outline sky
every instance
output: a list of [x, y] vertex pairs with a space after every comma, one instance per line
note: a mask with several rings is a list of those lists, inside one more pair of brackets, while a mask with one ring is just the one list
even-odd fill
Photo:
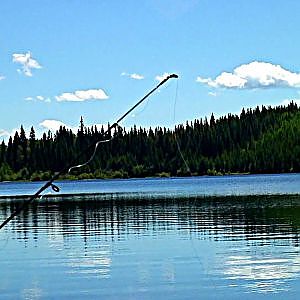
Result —
[[157, 84], [167, 74], [176, 73], [180, 78], [170, 80], [143, 105], [133, 112], [121, 125], [127, 127], [134, 125], [146, 127], [165, 126], [169, 127], [213, 114], [217, 117], [229, 113], [239, 113], [243, 107], [248, 108], [260, 105], [281, 105], [300, 98], [300, 42], [299, 38], [300, 20], [300, 0], [242, 0], [238, 1], [218, 0], [117, 0], [50, 0], [18, 0], [1, 0], [0, 5], [0, 104], [1, 108], [0, 127], [0, 138], [6, 138], [22, 125], [27, 131], [32, 126], [39, 132], [57, 129], [61, 124], [76, 130], [82, 115], [86, 125], [103, 124], [114, 121]]

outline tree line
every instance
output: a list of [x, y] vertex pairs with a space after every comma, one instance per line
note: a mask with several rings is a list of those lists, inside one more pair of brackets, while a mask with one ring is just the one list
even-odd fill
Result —
[[211, 118], [197, 119], [178, 125], [173, 129], [162, 127], [146, 129], [134, 126], [129, 130], [119, 127], [106, 135], [103, 127], [85, 127], [82, 117], [77, 133], [62, 126], [56, 133], [49, 132], [43, 134], [41, 138], [37, 138], [33, 126], [27, 136], [23, 126], [9, 139], [8, 143], [2, 142], [0, 146], [0, 180], [46, 180], [55, 172], [70, 164], [79, 153], [84, 152], [78, 163], [86, 161], [94, 150], [85, 151], [89, 146], [99, 140], [112, 139], [108, 142], [100, 144], [95, 157], [89, 165], [61, 177], [63, 179], [122, 178], [136, 177], [163, 176], [216, 175], [238, 173], [265, 173], [300, 172], [300, 110], [296, 103], [292, 102], [287, 106], [267, 107], [263, 106], [252, 109], [243, 109], [240, 115], [229, 114], [216, 119], [212, 113]]

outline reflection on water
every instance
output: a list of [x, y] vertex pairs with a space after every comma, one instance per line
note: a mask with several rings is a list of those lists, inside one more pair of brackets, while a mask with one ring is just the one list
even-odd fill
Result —
[[296, 278], [300, 271], [300, 260], [296, 252], [297, 257], [291, 254], [291, 258], [272, 258], [258, 259], [254, 256], [234, 256], [228, 257], [226, 264], [228, 269], [225, 272], [227, 278], [232, 280], [243, 279], [250, 283], [245, 285], [253, 292], [276, 292], [286, 290], [288, 290], [287, 279]]
[[[163, 298], [182, 299], [209, 298], [236, 299], [242, 296], [255, 299], [259, 294], [265, 297], [293, 299], [300, 290], [298, 280], [300, 272], [299, 240], [300, 224], [300, 197], [292, 196], [268, 197], [228, 197], [222, 198], [161, 200], [136, 200], [92, 201], [87, 198], [83, 201], [44, 201], [34, 204], [0, 233], [0, 271], [3, 279], [0, 283], [0, 294], [9, 297], [26, 299], [84, 297], [91, 298], [100, 296], [113, 299], [144, 299]], [[0, 219], [5, 218], [19, 203], [12, 201], [0, 204]]]

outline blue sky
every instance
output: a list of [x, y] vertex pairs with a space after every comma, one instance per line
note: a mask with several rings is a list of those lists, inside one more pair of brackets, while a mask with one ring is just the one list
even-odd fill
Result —
[[23, 125], [27, 128], [33, 125], [38, 131], [54, 128], [61, 122], [71, 127], [76, 127], [82, 115], [87, 125], [111, 123], [159, 82], [155, 78], [165, 73], [176, 73], [180, 76], [178, 80], [178, 94], [175, 119], [173, 114], [176, 86], [176, 81], [172, 80], [150, 99], [146, 107], [142, 107], [124, 121], [122, 125], [154, 126], [158, 125], [167, 126], [201, 117], [208, 116], [213, 112], [217, 116], [229, 113], [239, 113], [242, 107], [253, 107], [257, 105], [278, 105], [287, 100], [300, 98], [300, 45], [299, 36], [300, 20], [299, 16], [300, 2], [289, 0], [214, 1], [210, 0], [153, 0], [137, 1], [63, 0], [23, 1], [5, 0], [0, 3], [0, 101], [1, 108], [0, 133], [2, 137]]

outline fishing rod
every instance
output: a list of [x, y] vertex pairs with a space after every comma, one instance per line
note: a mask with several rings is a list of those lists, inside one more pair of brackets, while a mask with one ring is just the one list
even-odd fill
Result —
[[[52, 176], [35, 194], [31, 195], [29, 199], [23, 202], [23, 204], [18, 207], [14, 212], [1, 223], [0, 228], [1, 229], [11, 221], [15, 217], [28, 207], [31, 202], [35, 199], [39, 197], [43, 191], [50, 187], [56, 192], [59, 192], [59, 188], [52, 183], [59, 178], [59, 176], [71, 170], [76, 162], [88, 151], [94, 148], [94, 152], [91, 157], [87, 162], [82, 165], [75, 166], [76, 167], [80, 167], [89, 163], [93, 159], [97, 149], [98, 144], [106, 141], [99, 141], [90, 145], [86, 149], [79, 153], [77, 157], [67, 166], [63, 168]], [[125, 118], [137, 107], [143, 102], [153, 93], [170, 79], [174, 78], [178, 79], [178, 75], [174, 74], [170, 74], [164, 79], [133, 106], [125, 113], [114, 123], [108, 127], [108, 129], [104, 132], [104, 136], [108, 134], [111, 130], [117, 127], [121, 121]]]

